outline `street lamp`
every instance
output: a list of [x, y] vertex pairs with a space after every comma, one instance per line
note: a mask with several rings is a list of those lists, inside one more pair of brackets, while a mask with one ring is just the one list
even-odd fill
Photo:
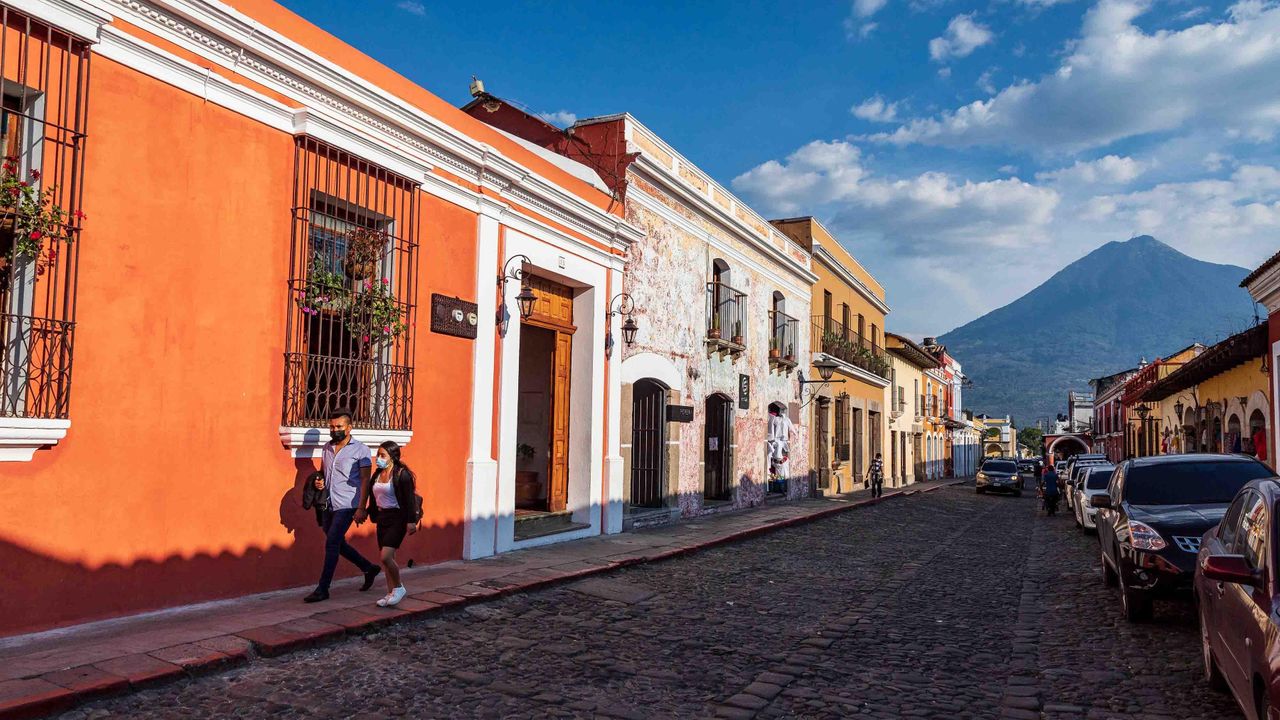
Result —
[[1145, 421], [1149, 414], [1150, 410], [1146, 405], [1141, 404], [1134, 408], [1140, 419]]
[[1183, 411], [1185, 407], [1182, 401], [1180, 400], [1175, 403], [1174, 407], [1176, 418], [1179, 423], [1182, 423]]
[[622, 333], [624, 342], [628, 347], [633, 345], [639, 326], [632, 317], [634, 310], [634, 303], [632, 297], [626, 293], [620, 293], [611, 300], [606, 321], [608, 328], [605, 341], [605, 348], [606, 358], [611, 358], [614, 342], [611, 318], [616, 315], [622, 315], [625, 319], [622, 326]]
[[[510, 258], [505, 265], [502, 273], [497, 277], [497, 284], [501, 291], [503, 302], [497, 313], [496, 324], [504, 328], [509, 315], [507, 311], [505, 296], [505, 287], [508, 280], [517, 280], [522, 282], [521, 291], [516, 297], [521, 319], [526, 320], [531, 317], [536, 296], [529, 285], [524, 282], [524, 274], [523, 265], [532, 263], [527, 255], [518, 254]], [[519, 265], [513, 268], [512, 264], [519, 260]]]
[[805, 379], [803, 372], [797, 372], [801, 395], [802, 395], [806, 386], [812, 384], [822, 385], [832, 383], [844, 383], [845, 379], [832, 380], [833, 375], [838, 366], [835, 362], [825, 356], [821, 359], [813, 362], [813, 367], [817, 370], [820, 380], [809, 380]]

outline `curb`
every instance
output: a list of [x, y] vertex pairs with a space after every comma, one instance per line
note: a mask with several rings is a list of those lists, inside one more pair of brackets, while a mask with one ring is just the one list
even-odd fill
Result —
[[34, 677], [0, 682], [0, 720], [25, 720], [62, 712], [82, 704], [184, 678], [196, 677], [251, 663], [257, 657], [269, 658], [336, 642], [396, 623], [461, 608], [513, 594], [534, 591], [622, 568], [667, 560], [815, 521], [901, 497], [923, 494], [968, 482], [963, 478], [922, 489], [900, 489], [879, 498], [864, 498], [801, 516], [782, 519], [689, 546], [616, 561], [586, 560], [591, 566], [569, 571], [533, 570], [528, 578], [514, 583], [496, 579], [411, 595], [393, 610], [366, 610], [359, 608], [342, 608], [291, 621], [249, 629], [232, 634], [52, 672]]

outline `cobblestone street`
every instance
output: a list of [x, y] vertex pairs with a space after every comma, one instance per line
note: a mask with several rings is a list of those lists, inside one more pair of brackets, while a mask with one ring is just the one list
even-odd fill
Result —
[[975, 496], [970, 486], [902, 498], [736, 543], [391, 627], [348, 641], [84, 706], [62, 718], [139, 717], [623, 717], [698, 717], [1177, 718], [1240, 718], [1231, 698], [1213, 693], [1199, 678], [1197, 630], [1189, 607], [1158, 605], [1156, 623], [1132, 627], [1122, 620], [1114, 592], [1103, 587], [1097, 571], [1095, 540], [1076, 531], [1068, 517], [1040, 518], [1034, 498]]

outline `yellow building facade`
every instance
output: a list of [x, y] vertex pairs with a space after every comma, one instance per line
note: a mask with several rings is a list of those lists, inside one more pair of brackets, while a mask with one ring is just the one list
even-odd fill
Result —
[[[835, 364], [831, 383], [806, 385], [806, 410], [812, 413], [812, 463], [820, 494], [835, 494], [863, 487], [868, 467], [877, 453], [881, 453], [887, 479], [898, 449], [891, 454], [888, 444], [891, 365], [884, 348], [885, 317], [889, 311], [883, 286], [847, 252], [822, 224], [811, 216], [770, 221], [775, 227], [812, 253], [812, 269], [818, 278], [812, 288], [811, 307], [810, 329], [812, 362]], [[820, 378], [820, 371], [812, 366], [806, 374], [812, 381]]]
[[926, 427], [932, 428], [935, 422], [926, 415], [925, 387], [927, 387], [926, 372], [940, 367], [937, 359], [923, 347], [907, 338], [891, 333], [886, 333], [886, 344], [891, 363], [890, 408], [890, 456], [886, 466], [893, 470], [886, 473], [887, 483], [895, 487], [926, 480], [926, 456], [925, 447]]

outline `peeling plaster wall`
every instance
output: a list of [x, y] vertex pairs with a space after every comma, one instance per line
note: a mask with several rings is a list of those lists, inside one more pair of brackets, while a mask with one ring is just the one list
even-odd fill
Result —
[[[706, 511], [703, 501], [703, 451], [706, 397], [717, 392], [730, 396], [737, 408], [739, 373], [750, 376], [750, 408], [735, 410], [734, 472], [737, 484], [733, 508], [760, 504], [767, 480], [766, 449], [768, 404], [775, 401], [785, 405], [796, 428], [791, 445], [788, 493], [792, 498], [809, 494], [810, 447], [807, 409], [799, 411], [797, 374], [772, 370], [769, 361], [769, 312], [774, 291], [784, 292], [787, 313], [799, 319], [796, 345], [798, 368], [809, 366], [809, 286], [780, 263], [728, 234], [695, 209], [672, 197], [633, 169], [629, 171], [626, 220], [646, 230], [646, 239], [632, 246], [624, 279], [625, 290], [633, 296], [642, 330], [633, 346], [623, 350], [624, 358], [647, 351], [668, 357], [687, 381], [679, 403], [694, 406], [694, 420], [680, 432], [679, 467], [672, 467], [681, 515], [692, 516]], [[706, 284], [711, 276], [711, 262], [718, 257], [729, 263], [733, 287], [747, 294], [744, 334], [747, 349], [736, 359], [707, 354]], [[769, 239], [787, 244], [788, 255], [808, 265], [807, 253], [775, 233]], [[668, 217], [665, 212], [678, 216], [701, 232]], [[731, 254], [712, 244], [711, 238], [733, 250]]]

